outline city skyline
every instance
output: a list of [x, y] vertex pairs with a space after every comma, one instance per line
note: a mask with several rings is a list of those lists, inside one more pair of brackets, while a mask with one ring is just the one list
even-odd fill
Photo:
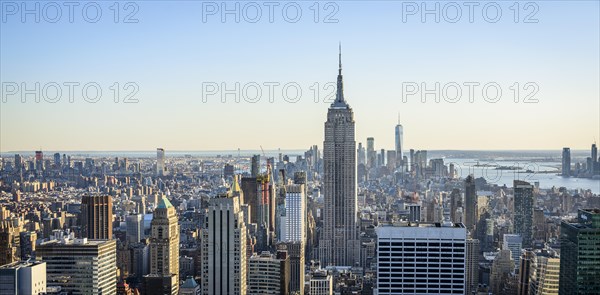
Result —
[[305, 1], [257, 2], [245, 1], [15, 2], [0, 0], [0, 294], [208, 295], [467, 294], [569, 295], [598, 293], [600, 283], [600, 159], [596, 140], [600, 138], [600, 1], [462, 1]]
[[[297, 23], [287, 23], [281, 19], [252, 26], [210, 17], [204, 22], [195, 14], [201, 5], [193, 2], [174, 8], [159, 2], [139, 2], [138, 24], [105, 22], [81, 25], [65, 22], [49, 26], [7, 18], [0, 31], [2, 36], [1, 79], [7, 88], [3, 88], [0, 127], [0, 152], [41, 148], [48, 150], [145, 150], [160, 146], [168, 150], [214, 150], [267, 147], [289, 149], [321, 141], [320, 122], [329, 103], [322, 101], [330, 90], [326, 84], [335, 82], [331, 79], [337, 40], [345, 44], [347, 93], [355, 108], [357, 140], [364, 143], [366, 137], [376, 137], [379, 146], [394, 147], [393, 128], [401, 112], [405, 146], [417, 149], [560, 149], [565, 146], [584, 150], [590, 142], [600, 139], [598, 69], [598, 2], [584, 2], [568, 7], [558, 1], [539, 3], [538, 23], [512, 22], [509, 5], [502, 2], [504, 14], [500, 23], [489, 23], [477, 18], [471, 23], [421, 22], [418, 15], [403, 22], [399, 19], [400, 3], [384, 3], [376, 8], [357, 2], [338, 3], [337, 23], [311, 22], [309, 6], [303, 3], [304, 19]], [[232, 95], [222, 104], [219, 94], [203, 97], [202, 83], [226, 84], [226, 88], [264, 82], [289, 83], [299, 83], [302, 94], [298, 103], [289, 103], [276, 94], [273, 104], [267, 101], [267, 87], [262, 86], [262, 97], [258, 103], [234, 102]], [[36, 102], [31, 94], [23, 104], [19, 94], [9, 95], [11, 82], [32, 90], [35, 82], [62, 84], [67, 81], [100, 83], [103, 94], [99, 103], [89, 103], [79, 98], [73, 103], [67, 101], [67, 88], [63, 87], [62, 100], [56, 103]], [[403, 102], [402, 83], [424, 83], [431, 89], [437, 81], [443, 87], [455, 82], [461, 86], [463, 94], [459, 103], [435, 102], [432, 96], [423, 104], [417, 93]], [[468, 102], [464, 82], [494, 83], [501, 85], [503, 96], [498, 103], [489, 103], [476, 95], [473, 103]], [[138, 86], [137, 103], [114, 103], [110, 87], [117, 81], [121, 89], [130, 81]], [[129, 36], [153, 31], [164, 43], [137, 37], [131, 40], [133, 49], [118, 50], [108, 40], [129, 40]], [[272, 137], [256, 139], [248, 130], [271, 123], [268, 131], [273, 134], [295, 134], [283, 143]], [[538, 86], [537, 103], [523, 103], [523, 97], [531, 91], [523, 86], [531, 82]], [[35, 57], [31, 49], [45, 45], [48, 58]], [[510, 86], [519, 83], [521, 101], [515, 104]], [[380, 18], [360, 21], [367, 12], [379, 12]], [[237, 48], [233, 39], [245, 44], [245, 51], [238, 52], [228, 48]], [[177, 21], [165, 25], [159, 20], [176, 15]], [[314, 83], [320, 87], [318, 103], [314, 102]], [[577, 119], [563, 120], [565, 114], [577, 114]], [[470, 130], [478, 136], [464, 136], [462, 130]], [[146, 67], [148, 58], [156, 62]], [[563, 55], [574, 50], [579, 54]], [[57, 29], [65, 35], [51, 33]], [[129, 91], [122, 89], [121, 98]], [[282, 40], [273, 42], [274, 35]], [[173, 29], [180, 33], [171, 36]], [[98, 39], [87, 38], [98, 34]]]

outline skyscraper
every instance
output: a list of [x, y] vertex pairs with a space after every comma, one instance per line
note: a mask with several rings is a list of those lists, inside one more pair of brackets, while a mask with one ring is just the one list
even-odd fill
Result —
[[381, 226], [376, 229], [378, 246], [377, 257], [377, 294], [383, 295], [388, 294], [464, 294], [465, 290], [466, 259], [467, 251], [466, 245], [467, 239], [467, 232], [463, 224], [457, 223], [411, 223], [398, 226]]
[[60, 237], [60, 240], [55, 239], [38, 245], [36, 249], [36, 256], [46, 263], [47, 286], [60, 286], [63, 291], [75, 294], [115, 294], [117, 281], [116, 252], [116, 240], [103, 240], [73, 239], [73, 235], [68, 237]]
[[466, 295], [471, 295], [477, 288], [479, 281], [479, 262], [480, 244], [479, 240], [475, 239], [466, 239], [466, 266], [465, 285]]
[[81, 215], [82, 237], [96, 240], [103, 239], [112, 239], [112, 234], [113, 230], [112, 226], [113, 218], [113, 214], [112, 197], [107, 195], [86, 195], [82, 197], [81, 211]]
[[542, 250], [528, 251], [531, 260], [529, 274], [529, 294], [536, 295], [547, 295], [558, 294], [559, 290], [560, 264], [560, 259], [554, 251], [544, 249]]
[[32, 262], [22, 261], [0, 266], [0, 294], [31, 295], [46, 294], [46, 262]]
[[41, 150], [35, 152], [35, 167], [36, 173], [38, 173], [40, 176], [44, 168], [43, 153]]
[[511, 250], [511, 257], [515, 264], [515, 269], [519, 271], [520, 265], [520, 261], [522, 245], [522, 237], [517, 234], [504, 234], [503, 239], [502, 250]]
[[55, 153], [54, 156], [54, 164], [57, 168], [61, 166], [61, 157], [60, 153]]
[[169, 280], [164, 280], [173, 282], [170, 287], [170, 294], [174, 295], [178, 294], [179, 280], [179, 227], [177, 214], [175, 208], [165, 196], [159, 202], [157, 207], [154, 212], [151, 224], [150, 253], [150, 272], [149, 276], [162, 279], [167, 278], [172, 278]]
[[131, 214], [126, 217], [126, 239], [128, 243], [138, 243], [144, 237], [143, 220], [143, 214]]
[[570, 148], [566, 147], [564, 147], [562, 153], [562, 176], [568, 177], [570, 174], [571, 161]]
[[458, 210], [459, 208], [463, 209], [463, 203], [461, 194], [460, 189], [453, 189], [450, 195], [450, 220], [453, 222], [457, 223], [459, 222], [463, 222], [461, 214], [459, 214]]
[[23, 158], [20, 154], [15, 154], [15, 158], [14, 162], [15, 168], [17, 172], [21, 172], [24, 163]]
[[400, 115], [398, 118], [398, 123], [395, 127], [395, 141], [396, 161], [396, 167], [398, 167], [402, 164], [402, 158], [403, 138], [403, 127], [400, 123]]
[[251, 161], [251, 176], [253, 177], [257, 177], [260, 173], [260, 155], [253, 155]]
[[578, 213], [578, 221], [573, 223], [562, 221], [560, 235], [560, 271], [559, 294], [597, 294], [600, 289], [600, 282], [599, 278], [600, 270], [600, 235], [600, 209], [580, 209]]
[[594, 175], [598, 173], [597, 167], [598, 165], [598, 150], [596, 144], [594, 143], [591, 148], [591, 153], [592, 163], [590, 171], [591, 174]]
[[337, 79], [337, 91], [336, 98], [328, 110], [327, 119], [325, 123], [324, 158], [324, 174], [323, 178], [325, 203], [324, 210], [324, 221], [320, 243], [319, 257], [323, 265], [352, 266], [360, 262], [360, 242], [358, 238], [356, 225], [357, 213], [356, 175], [357, 171], [356, 158], [355, 123], [352, 108], [344, 101], [341, 61], [341, 47], [340, 45], [339, 64], [339, 71]]
[[290, 266], [290, 292], [299, 292], [303, 295], [304, 285], [305, 250], [306, 238], [306, 205], [305, 184], [286, 185], [285, 210], [285, 217], [282, 226], [283, 230], [283, 234], [281, 238], [282, 243], [277, 246], [278, 250], [285, 250], [289, 258]]
[[286, 255], [286, 252], [278, 253], [278, 257], [268, 252], [265, 251], [260, 254], [254, 253], [250, 258], [248, 262], [249, 266], [248, 281], [247, 280], [248, 286], [247, 295], [288, 294], [289, 274], [289, 259]]
[[366, 164], [368, 168], [373, 168], [376, 164], [376, 152], [374, 146], [374, 138], [372, 137], [368, 137], [367, 140], [367, 145]]
[[231, 294], [246, 295], [246, 245], [247, 241], [246, 232], [246, 226], [244, 222], [244, 215], [238, 197], [222, 196], [210, 199], [202, 234], [202, 295]]
[[533, 185], [527, 182], [518, 180], [514, 180], [514, 233], [522, 236], [522, 246], [525, 248], [529, 248], [532, 246], [533, 226], [534, 197], [533, 192]]
[[277, 245], [278, 251], [287, 251], [287, 255], [289, 258], [289, 292], [293, 293], [304, 294], [305, 270], [305, 244], [302, 242], [282, 242]]
[[165, 168], [165, 152], [163, 148], [157, 148], [157, 155], [156, 174], [158, 176], [164, 176]]
[[366, 164], [366, 160], [365, 149], [362, 145], [362, 143], [359, 143], [358, 146], [357, 153], [357, 158], [358, 164], [362, 164], [364, 165]]
[[465, 181], [465, 205], [464, 203], [465, 211], [465, 225], [468, 231], [474, 236], [476, 224], [478, 220], [478, 201], [477, 197], [474, 177], [472, 175], [468, 175]]
[[291, 242], [305, 242], [306, 230], [306, 197], [304, 193], [304, 185], [301, 184], [286, 185], [285, 206], [285, 224], [282, 224], [285, 235], [281, 239], [282, 241]]

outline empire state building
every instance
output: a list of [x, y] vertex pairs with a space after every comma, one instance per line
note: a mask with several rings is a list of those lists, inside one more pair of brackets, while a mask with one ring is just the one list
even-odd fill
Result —
[[329, 107], [324, 128], [325, 135], [324, 144], [324, 175], [323, 179], [325, 204], [324, 209], [324, 221], [321, 238], [319, 242], [319, 255], [322, 265], [353, 266], [360, 262], [360, 244], [357, 231], [357, 210], [356, 177], [357, 171], [356, 158], [355, 123], [352, 109], [344, 99], [343, 90], [343, 83], [341, 63], [341, 46], [340, 44], [339, 63], [339, 71], [337, 79], [337, 92], [335, 101]]

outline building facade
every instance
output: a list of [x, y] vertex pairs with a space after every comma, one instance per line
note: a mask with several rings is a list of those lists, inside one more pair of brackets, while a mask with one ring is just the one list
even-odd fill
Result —
[[107, 295], [116, 293], [117, 276], [116, 255], [116, 240], [101, 240], [75, 239], [71, 236], [45, 242], [37, 246], [36, 256], [46, 263], [47, 286], [60, 286], [63, 291], [71, 292], [74, 294], [100, 294]]
[[600, 281], [599, 277], [600, 271], [600, 236], [600, 209], [581, 209], [578, 213], [578, 219], [576, 223], [562, 221], [560, 239], [561, 244], [560, 259], [560, 273], [559, 294], [598, 294], [600, 287]]
[[533, 223], [534, 201], [533, 185], [527, 182], [518, 180], [514, 180], [514, 233], [519, 234], [522, 238], [522, 247], [529, 248], [532, 246], [533, 236]]
[[113, 210], [112, 197], [107, 195], [86, 195], [82, 197], [81, 210], [81, 215], [82, 237], [95, 240], [105, 240], [112, 239], [112, 234], [113, 230], [112, 226], [113, 218]]
[[180, 234], [177, 214], [175, 208], [165, 196], [159, 202], [157, 208], [155, 209], [151, 223], [151, 235], [149, 248], [150, 252], [150, 277], [175, 277], [171, 280], [176, 283], [171, 285], [171, 294], [178, 294], [179, 276], [179, 248]]
[[41, 295], [46, 293], [46, 262], [16, 262], [6, 265], [0, 266], [0, 294], [29, 295]]
[[463, 224], [447, 223], [443, 224], [437, 223], [422, 223], [418, 224], [405, 224], [397, 226], [382, 226], [377, 229], [377, 241], [378, 245], [377, 258], [377, 294], [381, 295], [388, 294], [413, 294], [417, 293], [430, 294], [464, 294], [466, 282], [467, 252], [467, 232]]
[[202, 294], [208, 295], [227, 294], [246, 295], [246, 270], [246, 248], [247, 242], [245, 221], [238, 197], [221, 196], [210, 200], [202, 233]]

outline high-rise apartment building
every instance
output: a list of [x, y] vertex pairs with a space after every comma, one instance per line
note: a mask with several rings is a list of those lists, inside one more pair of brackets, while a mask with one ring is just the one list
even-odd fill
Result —
[[514, 180], [514, 233], [519, 234], [522, 238], [522, 247], [529, 248], [532, 246], [533, 234], [533, 222], [534, 202], [533, 185], [527, 182], [518, 180]]
[[569, 175], [570, 177], [571, 161], [571, 157], [570, 148], [566, 147], [564, 147], [562, 151], [562, 176], [568, 177]]
[[340, 48], [339, 72], [337, 79], [337, 93], [335, 101], [329, 107], [325, 124], [324, 157], [324, 169], [323, 182], [325, 203], [322, 236], [319, 246], [319, 258], [323, 265], [354, 266], [360, 262], [360, 241], [358, 237], [356, 222], [357, 216], [357, 195], [356, 191], [357, 179], [355, 128], [354, 115], [352, 109], [344, 99], [341, 60], [341, 46]]
[[377, 294], [381, 295], [388, 294], [464, 294], [466, 282], [467, 254], [467, 231], [462, 223], [413, 223], [396, 226], [381, 226], [377, 228]]
[[465, 226], [472, 236], [476, 235], [475, 234], [476, 226], [479, 218], [478, 205], [478, 199], [476, 191], [475, 180], [473, 175], [468, 175], [465, 181], [465, 200], [464, 204], [465, 212]]
[[81, 217], [82, 237], [95, 240], [108, 239], [112, 239], [113, 227], [112, 229], [113, 215], [112, 197], [108, 195], [85, 195], [82, 197], [81, 210]]
[[165, 150], [162, 148], [157, 148], [157, 155], [156, 174], [158, 176], [164, 176], [165, 174]]
[[580, 209], [578, 212], [578, 218], [577, 222], [568, 222], [564, 221], [561, 223], [560, 242], [560, 273], [559, 294], [598, 294], [600, 287], [600, 281], [599, 277], [600, 271], [600, 209]]
[[283, 234], [280, 238], [281, 241], [290, 242], [300, 242], [304, 243], [306, 238], [306, 202], [305, 189], [303, 184], [286, 185], [285, 204], [285, 218], [282, 218], [282, 224]]

